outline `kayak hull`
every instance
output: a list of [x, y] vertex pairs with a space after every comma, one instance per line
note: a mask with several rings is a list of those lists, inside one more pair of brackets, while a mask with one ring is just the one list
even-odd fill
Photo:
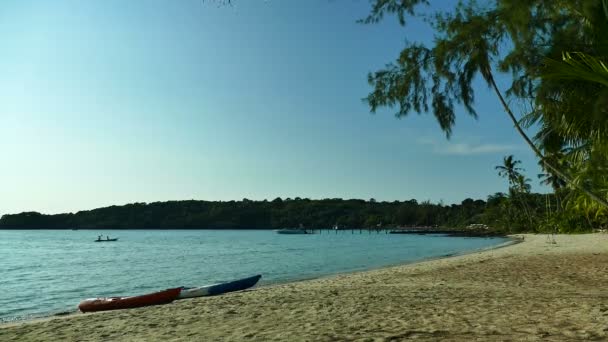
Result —
[[109, 297], [88, 299], [81, 302], [78, 307], [83, 312], [92, 312], [113, 310], [133, 308], [155, 305], [170, 303], [178, 297], [182, 289], [180, 288], [174, 288], [158, 292], [139, 296], [123, 297]]
[[201, 287], [191, 288], [183, 288], [178, 297], [178, 299], [192, 298], [197, 297], [208, 296], [212, 296], [226, 293], [231, 292], [243, 290], [254, 286], [258, 282], [262, 275], [256, 275], [256, 276], [240, 279], [235, 281], [211, 285]]

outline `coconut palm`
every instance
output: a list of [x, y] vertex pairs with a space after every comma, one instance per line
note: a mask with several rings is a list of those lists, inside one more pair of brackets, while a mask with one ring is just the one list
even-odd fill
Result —
[[521, 193], [530, 193], [531, 190], [530, 179], [525, 177], [522, 173], [517, 176], [516, 184], [517, 190]]
[[[583, 24], [582, 29], [581, 44], [576, 52], [555, 51], [553, 56], [561, 55], [561, 59], [546, 57], [541, 75], [541, 79], [546, 91], [540, 93], [540, 97], [553, 99], [550, 105], [544, 108], [542, 117], [538, 120], [542, 127], [536, 139], [544, 147], [545, 155], [549, 156], [558, 149], [567, 148], [556, 162], [571, 175], [571, 182], [577, 189], [589, 189], [605, 199], [608, 188], [608, 180], [605, 175], [608, 168], [608, 139], [608, 34], [608, 0], [598, 0], [601, 6], [594, 11], [577, 11], [580, 20]], [[590, 210], [599, 214], [607, 210], [585, 199], [581, 194], [573, 193], [568, 198], [573, 203], [567, 207], [584, 211], [587, 216]], [[563, 179], [552, 176], [544, 178], [544, 182], [556, 189], [561, 188]]]
[[545, 62], [547, 69], [543, 76], [548, 79], [551, 78], [561, 80], [568, 80], [592, 82], [608, 87], [608, 64], [599, 58], [582, 52], [564, 52], [562, 56], [562, 61], [557, 61], [553, 59], [547, 58]]
[[540, 184], [549, 186], [555, 191], [557, 191], [565, 186], [566, 184], [563, 180], [550, 172], [545, 172], [547, 173], [542, 173], [538, 174], [538, 178], [540, 179]]
[[508, 155], [503, 158], [503, 165], [494, 166], [500, 176], [508, 179], [510, 186], [513, 186], [517, 184], [518, 178], [521, 174], [520, 171], [526, 171], [522, 168], [517, 166], [521, 164], [521, 160], [515, 160], [513, 155]]
[[[608, 92], [602, 82], [602, 68], [607, 62], [598, 56], [608, 56], [608, 0], [530, 0], [526, 1], [496, 0], [480, 5], [478, 1], [461, 1], [455, 10], [441, 11], [429, 16], [421, 7], [430, 3], [425, 0], [374, 0], [371, 13], [363, 22], [370, 23], [378, 22], [387, 14], [395, 14], [403, 26], [412, 17], [426, 17], [436, 32], [433, 44], [408, 43], [395, 62], [368, 76], [368, 81], [375, 88], [365, 99], [373, 113], [380, 107], [395, 107], [397, 117], [403, 117], [412, 112], [433, 114], [446, 136], [450, 137], [456, 118], [456, 105], [462, 105], [468, 114], [477, 117], [474, 105], [475, 95], [473, 80], [480, 76], [495, 93], [516, 130], [549, 171], [608, 209], [608, 202], [602, 191], [575, 180], [580, 176], [562, 170], [545, 158], [545, 151], [538, 147], [528, 135], [507, 102], [517, 99], [524, 101], [534, 99], [534, 123], [545, 126], [559, 136], [565, 146], [573, 147], [579, 158], [588, 161], [591, 141], [597, 151], [598, 141], [608, 141], [608, 115], [604, 109], [608, 108]], [[503, 93], [494, 78], [495, 70], [513, 74], [511, 86]], [[551, 76], [555, 70], [547, 67], [561, 58], [568, 68], [565, 79]], [[571, 78], [578, 75], [595, 81], [589, 82]], [[608, 155], [608, 142], [602, 149]], [[592, 73], [584, 73], [582, 67], [590, 69]]]
[[513, 155], [508, 155], [503, 158], [503, 165], [499, 165], [495, 167], [501, 177], [507, 178], [509, 185], [509, 192], [512, 199], [519, 201], [522, 208], [531, 225], [534, 224], [530, 213], [530, 210], [524, 198], [525, 194], [529, 193], [531, 189], [530, 183], [530, 179], [527, 178], [520, 172], [525, 170], [517, 165], [521, 164], [521, 160], [516, 160]]
[[[537, 175], [541, 184], [549, 186], [553, 189], [556, 194], [561, 189], [565, 187], [567, 183], [561, 178], [550, 170], [546, 168], [543, 162], [538, 162], [544, 172]], [[565, 160], [567, 151], [561, 151], [554, 153], [546, 153], [546, 159], [550, 160], [552, 164], [557, 166], [564, 170], [567, 170], [567, 161]]]
[[[544, 172], [537, 175], [540, 180], [541, 184], [549, 186], [553, 189], [554, 193], [555, 201], [555, 210], [562, 210], [561, 205], [560, 190], [565, 187], [567, 183], [557, 175], [550, 170], [546, 168], [542, 162], [539, 162], [540, 166], [544, 168]], [[566, 170], [567, 169], [565, 160], [565, 156], [561, 153], [557, 154], [547, 154], [553, 164], [558, 166], [562, 169]], [[546, 194], [546, 207], [547, 219], [548, 221], [550, 216], [553, 211], [551, 203], [551, 198], [550, 194]]]
[[542, 78], [549, 79], [579, 81], [596, 83], [608, 87], [608, 64], [606, 60], [608, 49], [606, 45], [608, 38], [605, 33], [608, 31], [608, 0], [600, 0], [601, 4], [601, 11], [594, 11], [585, 15], [580, 11], [576, 11], [588, 32], [590, 37], [583, 41], [588, 52], [579, 51], [575, 52], [562, 51], [561, 62], [551, 58], [545, 58], [545, 69], [542, 74]]

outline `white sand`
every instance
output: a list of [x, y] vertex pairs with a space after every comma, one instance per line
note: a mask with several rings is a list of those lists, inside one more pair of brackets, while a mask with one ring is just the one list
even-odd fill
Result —
[[104, 341], [111, 340], [134, 341], [209, 341], [241, 340], [262, 341], [325, 341], [348, 340], [375, 341], [421, 340], [436, 341], [523, 341], [608, 340], [608, 301], [604, 293], [608, 278], [608, 234], [556, 236], [557, 244], [546, 243], [546, 235], [526, 235], [523, 243], [503, 248], [466, 255], [383, 269], [269, 287], [221, 296], [180, 301], [164, 306], [91, 314], [81, 314], [0, 326], [0, 341], [27, 340], [52, 341]]

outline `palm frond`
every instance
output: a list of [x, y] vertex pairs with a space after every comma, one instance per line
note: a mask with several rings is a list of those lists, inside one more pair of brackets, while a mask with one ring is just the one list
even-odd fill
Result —
[[608, 66], [600, 58], [580, 52], [564, 52], [562, 55], [562, 61], [557, 61], [550, 58], [545, 58], [546, 71], [541, 77], [548, 79], [574, 80], [592, 82], [608, 86]]

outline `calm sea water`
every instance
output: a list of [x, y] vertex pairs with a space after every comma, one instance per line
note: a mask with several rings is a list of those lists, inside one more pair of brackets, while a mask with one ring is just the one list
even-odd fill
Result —
[[[41, 231], [0, 231], [0, 321], [29, 318], [74, 310], [81, 299], [100, 296], [135, 295], [171, 287], [186, 286], [198, 286], [260, 274], [264, 275], [260, 284], [277, 283], [374, 268], [459, 253], [505, 243], [505, 238], [467, 238], [436, 236], [373, 234], [344, 231], [310, 235], [281, 235], [269, 230], [154, 230], [98, 231], [45, 230]], [[119, 238], [119, 242], [101, 243], [92, 242], [101, 233]]]

